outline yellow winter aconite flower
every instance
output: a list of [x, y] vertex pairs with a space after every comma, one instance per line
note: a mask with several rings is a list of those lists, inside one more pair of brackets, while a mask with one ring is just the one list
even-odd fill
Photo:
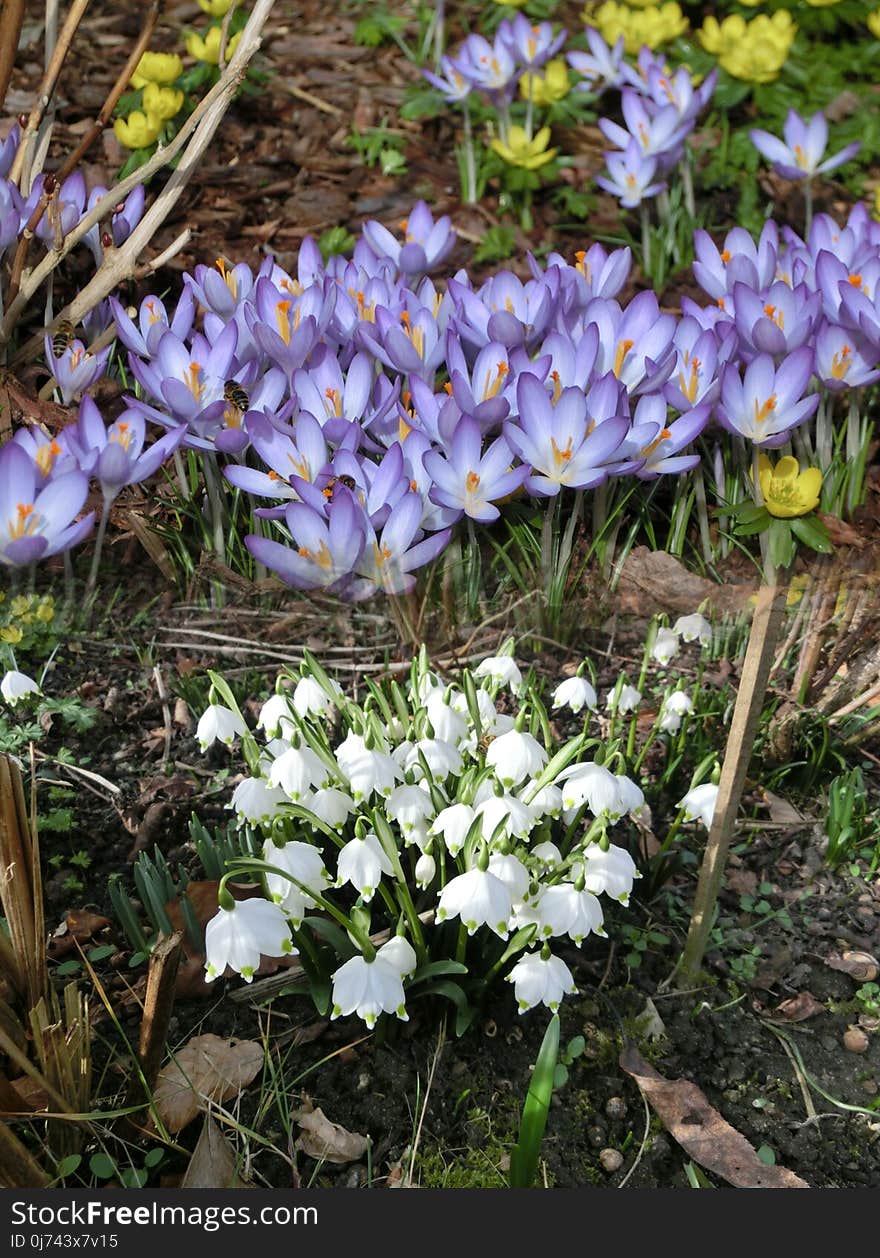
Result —
[[214, 18], [221, 18], [226, 14], [232, 4], [232, 0], [198, 0], [198, 4], [202, 10]]
[[157, 139], [162, 126], [161, 119], [149, 116], [141, 111], [134, 111], [125, 119], [117, 119], [114, 123], [114, 134], [121, 144], [132, 150], [147, 148], [153, 144]]
[[818, 506], [822, 482], [822, 472], [817, 468], [811, 467], [801, 471], [797, 459], [792, 456], [784, 456], [774, 466], [766, 455], [760, 454], [758, 480], [765, 506], [771, 515], [778, 518], [792, 518], [806, 515]]
[[130, 80], [132, 86], [137, 89], [142, 88], [148, 83], [170, 84], [180, 76], [183, 70], [182, 62], [179, 55], [151, 52], [144, 52]]
[[867, 15], [866, 18], [867, 25], [871, 33], [880, 41], [880, 7]]
[[626, 51], [634, 56], [644, 44], [654, 49], [687, 31], [688, 23], [678, 3], [652, 4], [638, 10], [631, 9], [628, 5], [606, 0], [590, 18], [590, 24], [595, 26], [609, 45], [613, 45], [619, 36], [623, 34]]
[[545, 107], [562, 100], [568, 95], [570, 84], [568, 69], [564, 59], [558, 58], [547, 62], [544, 75], [525, 73], [520, 80], [519, 87], [520, 94], [526, 101], [530, 97], [538, 106]]
[[[221, 29], [218, 25], [209, 29], [204, 39], [196, 33], [189, 35], [186, 40], [186, 48], [189, 55], [202, 62], [213, 65], [218, 65], [221, 39]], [[239, 41], [241, 32], [228, 41], [226, 48], [226, 61], [232, 56]]]
[[807, 4], [813, 7], [829, 7], [840, 2], [840, 0], [806, 0]]
[[0, 641], [14, 646], [20, 643], [23, 637], [23, 633], [18, 627], [12, 626], [6, 626], [0, 629]]
[[164, 87], [154, 82], [150, 82], [145, 87], [143, 93], [143, 101], [144, 111], [149, 118], [161, 121], [166, 121], [176, 116], [184, 104], [184, 92], [168, 87]]
[[718, 57], [719, 65], [733, 77], [753, 83], [768, 83], [775, 80], [786, 60], [797, 30], [787, 10], [779, 10], [770, 17], [762, 14], [747, 22], [741, 15], [731, 15], [720, 23], [713, 17], [706, 18], [698, 34], [704, 48]]
[[509, 128], [507, 144], [498, 139], [492, 140], [490, 147], [509, 165], [535, 171], [552, 160], [558, 150], [547, 148], [551, 134], [549, 126], [540, 129], [530, 141], [524, 127], [513, 125]]
[[44, 623], [51, 623], [55, 616], [54, 605], [54, 601], [51, 597], [47, 597], [38, 606], [35, 614], [37, 619]]

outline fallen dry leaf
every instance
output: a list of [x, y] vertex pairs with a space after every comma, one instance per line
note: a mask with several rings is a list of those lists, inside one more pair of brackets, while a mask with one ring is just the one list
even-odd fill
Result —
[[778, 824], [797, 826], [803, 825], [806, 819], [800, 811], [784, 799], [771, 791], [764, 789], [761, 793], [768, 808], [769, 816], [771, 821]]
[[836, 953], [832, 953], [825, 959], [825, 963], [828, 968], [845, 973], [860, 982], [872, 982], [876, 980], [880, 971], [880, 964], [874, 956], [868, 952], [856, 950], [846, 950], [842, 956]]
[[754, 871], [743, 868], [731, 868], [726, 871], [725, 878], [726, 884], [729, 889], [743, 895], [753, 895], [757, 892], [758, 880], [757, 875]]
[[796, 997], [785, 1000], [776, 1007], [775, 1012], [778, 1017], [789, 1022], [801, 1022], [825, 1011], [825, 1006], [818, 1001], [809, 990], [803, 990]]
[[631, 1076], [668, 1131], [692, 1159], [736, 1187], [747, 1188], [808, 1188], [808, 1184], [786, 1168], [762, 1163], [755, 1150], [742, 1134], [735, 1130], [709, 1103], [699, 1088], [689, 1080], [669, 1080], [660, 1075], [641, 1055], [633, 1044], [627, 1044], [620, 1056], [620, 1068]]
[[660, 608], [679, 613], [692, 612], [707, 599], [718, 611], [736, 611], [744, 608], [755, 589], [754, 585], [728, 583], [721, 585], [692, 573], [673, 555], [641, 546], [633, 549], [627, 557], [622, 570], [618, 590], [620, 611], [640, 615]]
[[237, 1175], [237, 1159], [234, 1149], [218, 1125], [210, 1115], [206, 1115], [200, 1136], [180, 1186], [184, 1188], [203, 1189], [223, 1189], [251, 1187]]
[[255, 1077], [262, 1067], [264, 1056], [263, 1047], [257, 1042], [231, 1039], [227, 1040], [212, 1034], [193, 1037], [159, 1073], [153, 1098], [159, 1114], [169, 1131], [176, 1133], [188, 1124], [209, 1101], [221, 1102], [238, 1095]]
[[368, 1150], [369, 1137], [350, 1132], [327, 1118], [320, 1108], [312, 1108], [309, 1103], [293, 1115], [301, 1131], [294, 1146], [312, 1158], [333, 1163], [345, 1163], [358, 1160]]

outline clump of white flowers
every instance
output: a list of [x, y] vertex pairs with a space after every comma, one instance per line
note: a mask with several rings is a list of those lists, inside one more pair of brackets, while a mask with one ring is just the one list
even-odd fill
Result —
[[[249, 772], [235, 787], [230, 806], [240, 823], [262, 832], [262, 859], [241, 858], [226, 877], [246, 871], [262, 880], [270, 912], [260, 913], [253, 900], [232, 909], [224, 885], [220, 912], [206, 932], [208, 974], [216, 978], [227, 966], [249, 978], [261, 955], [285, 955], [295, 944], [311, 981], [331, 942], [340, 963], [322, 977], [333, 987], [326, 1006], [332, 1017], [355, 1012], [371, 1026], [383, 1011], [405, 1020], [407, 989], [421, 983], [426, 993], [442, 974], [443, 995], [456, 984], [465, 1000], [495, 977], [512, 982], [520, 1013], [541, 1003], [553, 1010], [576, 985], [567, 965], [553, 953], [554, 941], [606, 935], [602, 898], [626, 905], [638, 870], [626, 846], [611, 842], [615, 825], [642, 816], [646, 806], [642, 787], [625, 774], [622, 754], [604, 743], [595, 687], [580, 675], [561, 682], [552, 693], [553, 708], [567, 708], [578, 730], [564, 742], [556, 736], [540, 696], [515, 663], [509, 646], [451, 683], [433, 672], [423, 651], [403, 682], [371, 683], [360, 700], [343, 692], [311, 655], [298, 678], [287, 679], [261, 709], [256, 736], [248, 731], [223, 680], [213, 675], [212, 704], [198, 726], [203, 746], [240, 737]], [[634, 709], [640, 697], [632, 687], [617, 685], [612, 703], [618, 712]], [[670, 696], [665, 709], [671, 723], [686, 713], [685, 697]]]

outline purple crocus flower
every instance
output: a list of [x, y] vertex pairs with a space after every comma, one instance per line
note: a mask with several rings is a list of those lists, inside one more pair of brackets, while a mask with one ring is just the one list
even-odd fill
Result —
[[816, 359], [814, 373], [824, 387], [833, 392], [839, 392], [849, 388], [858, 388], [880, 381], [880, 370], [875, 367], [876, 351], [862, 352], [862, 339], [857, 332], [823, 321], [815, 335], [815, 351]]
[[0, 256], [13, 241], [17, 240], [21, 228], [22, 216], [22, 200], [18, 191], [12, 183], [4, 178], [0, 177]]
[[704, 403], [688, 411], [677, 419], [670, 421], [666, 418], [666, 401], [658, 395], [649, 395], [640, 399], [635, 411], [630, 440], [637, 448], [638, 465], [632, 469], [634, 473], [641, 480], [653, 480], [662, 475], [681, 474], [696, 467], [700, 461], [699, 453], [683, 454], [679, 453], [693, 442], [708, 424], [712, 405]]
[[382, 307], [376, 308], [375, 323], [364, 323], [359, 330], [359, 339], [364, 346], [389, 368], [402, 374], [432, 380], [444, 357], [444, 342], [438, 322], [430, 309], [417, 303], [412, 310], [406, 308], [397, 315]]
[[463, 73], [494, 101], [511, 100], [516, 84], [521, 74], [521, 70], [501, 33], [497, 33], [493, 44], [481, 35], [473, 33], [466, 38], [459, 54], [463, 64]]
[[134, 323], [126, 310], [114, 296], [109, 298], [119, 340], [133, 353], [150, 360], [158, 350], [159, 341], [164, 333], [170, 330], [180, 341], [184, 341], [191, 332], [195, 316], [195, 299], [190, 286], [185, 284], [171, 320], [163, 302], [158, 296], [149, 295], [142, 300], [138, 313], [138, 324]]
[[722, 374], [721, 399], [716, 411], [719, 421], [730, 432], [748, 438], [757, 446], [778, 447], [786, 442], [792, 429], [803, 423], [815, 413], [819, 403], [819, 394], [803, 397], [813, 369], [813, 351], [806, 346], [792, 352], [777, 368], [770, 354], [758, 354], [746, 368], [743, 377], [735, 365], [729, 363]]
[[622, 208], [637, 208], [644, 200], [652, 198], [665, 188], [665, 182], [655, 180], [658, 166], [657, 158], [646, 156], [639, 140], [631, 139], [623, 152], [609, 151], [604, 153], [608, 176], [596, 176], [596, 183], [605, 190], [619, 199]]
[[668, 379], [674, 369], [676, 357], [673, 342], [676, 325], [674, 316], [662, 313], [653, 290], [645, 290], [635, 296], [624, 310], [615, 300], [597, 299], [589, 304], [584, 319], [599, 328], [599, 345], [596, 369], [597, 374], [614, 373], [630, 395], [656, 390]]
[[198, 302], [225, 321], [229, 320], [239, 306], [250, 298], [255, 282], [251, 269], [244, 262], [230, 267], [223, 258], [217, 258], [214, 268], [202, 265], [196, 267], [194, 276], [184, 275], [184, 282], [187, 288], [191, 288]]
[[460, 275], [449, 281], [447, 289], [455, 310], [451, 322], [466, 344], [478, 349], [490, 341], [498, 341], [509, 349], [524, 345], [530, 349], [545, 335], [554, 312], [560, 289], [560, 268], [549, 269], [541, 278], [523, 282], [511, 272], [503, 270], [492, 276], [476, 294]]
[[624, 36], [620, 35], [613, 47], [609, 47], [597, 29], [588, 26], [585, 31], [587, 41], [590, 49], [589, 53], [577, 51], [566, 54], [569, 64], [585, 81], [577, 85], [576, 90], [600, 93], [610, 87], [619, 87], [626, 81], [624, 73]]
[[[86, 186], [83, 174], [77, 171], [64, 180], [37, 224], [34, 234], [46, 244], [55, 244], [59, 237], [63, 239], [79, 221], [82, 216], [86, 200]], [[41, 174], [36, 178], [23, 208], [23, 221], [27, 221], [39, 203], [43, 192], [45, 176]]]
[[880, 256], [866, 263], [859, 272], [849, 274], [844, 281], [839, 283], [840, 302], [839, 317], [841, 323], [860, 333], [876, 352], [880, 352]]
[[[123, 203], [115, 207], [110, 222], [110, 232], [114, 246], [118, 247], [123, 244], [143, 216], [145, 204], [145, 186], [138, 184], [129, 194]], [[101, 237], [106, 229], [101, 223], [96, 223], [82, 238], [90, 250], [97, 266], [101, 265], [104, 255]], [[88, 213], [106, 196], [108, 189], [102, 185], [97, 185], [89, 195], [85, 209]]]
[[697, 89], [687, 68], [681, 65], [673, 75], [664, 67], [655, 64], [648, 67], [646, 83], [642, 89], [658, 108], [674, 107], [681, 119], [692, 123], [710, 100], [717, 82], [718, 74], [717, 68], [704, 78]]
[[699, 229], [694, 234], [696, 260], [693, 265], [694, 275], [701, 287], [724, 310], [725, 296], [732, 292], [734, 283], [741, 281], [757, 292], [766, 289], [776, 278], [779, 248], [778, 229], [773, 220], [766, 220], [757, 244], [745, 229], [737, 227], [728, 232], [720, 252], [706, 231]]
[[714, 402], [720, 389], [719, 368], [729, 360], [736, 348], [736, 336], [734, 328], [728, 323], [718, 330], [706, 330], [693, 318], [685, 316], [678, 323], [672, 340], [678, 356], [673, 371], [664, 387], [664, 396], [670, 405], [681, 411], [689, 410], [701, 402]]
[[353, 599], [363, 599], [379, 591], [394, 595], [406, 593], [415, 586], [415, 571], [437, 557], [449, 542], [451, 529], [445, 529], [427, 536], [423, 536], [424, 503], [417, 492], [409, 492], [394, 506], [379, 534], [367, 523], [366, 542], [354, 567], [355, 576], [348, 594]]
[[452, 395], [461, 411], [473, 417], [484, 432], [499, 424], [510, 414], [511, 396], [515, 391], [517, 367], [511, 365], [518, 362], [519, 370], [531, 365], [523, 351], [510, 351], [499, 342], [491, 341], [480, 350], [470, 371], [459, 338], [449, 329], [446, 339], [446, 364], [449, 375]]
[[222, 414], [225, 404], [224, 393], [225, 381], [234, 375], [237, 332], [234, 324], [229, 324], [221, 335], [211, 344], [199, 333], [194, 336], [190, 348], [170, 330], [163, 333], [151, 362], [145, 364], [133, 354], [129, 354], [129, 364], [136, 379], [152, 398], [167, 405], [174, 423], [188, 423], [195, 424], [217, 418]]
[[275, 572], [289, 585], [297, 589], [323, 589], [329, 592], [343, 594], [351, 579], [351, 574], [364, 548], [366, 536], [366, 523], [351, 494], [344, 488], [334, 495], [326, 516], [305, 503], [291, 501], [283, 514], [293, 545], [288, 545], [257, 535], [245, 536], [245, 545], [256, 560]]
[[103, 375], [113, 346], [109, 346], [95, 354], [91, 354], [81, 340], [73, 340], [57, 358], [53, 351], [52, 337], [47, 335], [44, 342], [47, 365], [61, 392], [64, 404], [68, 405], [81, 397], [83, 393]]
[[437, 451], [425, 453], [423, 465], [435, 483], [428, 497], [436, 505], [455, 509], [478, 521], [489, 522], [499, 519], [500, 513], [494, 502], [506, 497], [520, 487], [529, 471], [526, 467], [512, 468], [513, 450], [503, 437], [496, 438], [482, 454], [482, 438], [479, 423], [465, 414], [459, 421], [446, 457]]
[[75, 430], [75, 425], [68, 425], [56, 436], [52, 436], [36, 423], [16, 430], [12, 437], [12, 441], [21, 446], [34, 463], [36, 472], [36, 488], [41, 489], [48, 481], [72, 471], [81, 470], [76, 452], [72, 449], [70, 439]]
[[141, 483], [155, 473], [179, 446], [186, 431], [183, 427], [167, 433], [144, 451], [145, 423], [141, 413], [127, 408], [107, 427], [92, 397], [84, 397], [80, 406], [77, 424], [71, 444], [75, 443], [81, 471], [100, 483], [106, 508], [125, 486]]
[[736, 282], [733, 287], [734, 318], [741, 353], [748, 358], [759, 352], [769, 353], [777, 359], [810, 341], [820, 313], [820, 293], [810, 292], [804, 284], [793, 288], [779, 280], [762, 293], [757, 293], [744, 283]]
[[14, 123], [5, 139], [0, 146], [0, 180], [8, 175], [14, 161], [20, 143], [20, 128], [18, 124]]
[[94, 512], [90, 512], [80, 521], [71, 523], [84, 505], [88, 491], [87, 477], [78, 471], [71, 471], [48, 482], [42, 490], [37, 490], [38, 474], [34, 463], [25, 450], [13, 440], [0, 447], [0, 564], [9, 567], [25, 566], [78, 544], [90, 531], [94, 522]]
[[243, 307], [244, 314], [259, 349], [291, 377], [298, 368], [302, 367], [332, 317], [337, 295], [337, 285], [331, 280], [313, 284], [297, 296], [278, 288], [269, 278], [262, 277], [257, 280], [254, 292], [254, 304], [247, 303]]
[[409, 278], [421, 276], [437, 267], [448, 256], [458, 239], [447, 214], [435, 220], [429, 208], [423, 200], [418, 200], [408, 216], [400, 225], [405, 234], [404, 243], [399, 242], [379, 221], [371, 220], [363, 225], [363, 236], [378, 257], [389, 257], [396, 265], [401, 274]]
[[511, 20], [503, 19], [498, 28], [498, 39], [502, 41], [516, 60], [530, 70], [538, 69], [557, 53], [567, 39], [567, 33], [564, 29], [554, 36], [552, 23], [545, 21], [534, 24], [523, 13], [517, 13]]
[[624, 393], [614, 375], [605, 376], [594, 384], [587, 396], [578, 388], [564, 388], [554, 406], [542, 382], [525, 373], [520, 377], [517, 388], [519, 420], [505, 425], [504, 432], [510, 444], [529, 469], [524, 488], [535, 496], [556, 496], [562, 487], [577, 489], [594, 488], [607, 478], [608, 470], [605, 465], [620, 447], [629, 429], [629, 420], [619, 412]]
[[861, 141], [856, 141], [846, 146], [832, 157], [822, 160], [828, 141], [828, 121], [821, 112], [816, 112], [809, 121], [805, 121], [794, 109], [790, 109], [783, 128], [784, 142], [767, 131], [755, 128], [749, 132], [752, 142], [761, 154], [770, 161], [775, 171], [784, 178], [795, 181], [813, 178], [817, 175], [829, 173], [851, 159], [861, 149]]
[[667, 169], [678, 160], [685, 139], [692, 126], [692, 122], [684, 122], [676, 106], [670, 105], [657, 109], [649, 110], [645, 100], [634, 90], [625, 88], [622, 94], [622, 106], [625, 128], [605, 117], [599, 120], [599, 127], [607, 139], [619, 149], [626, 152], [634, 139], [643, 157], [656, 159], [660, 169]]
[[429, 83], [442, 94], [447, 104], [463, 102], [470, 94], [474, 85], [469, 73], [469, 63], [466, 58], [456, 59], [448, 55], [443, 55], [440, 62], [440, 75], [423, 69], [422, 74]]

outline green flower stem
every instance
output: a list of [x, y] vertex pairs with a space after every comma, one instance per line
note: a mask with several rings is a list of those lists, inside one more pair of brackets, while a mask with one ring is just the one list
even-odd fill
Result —
[[466, 928], [462, 923], [458, 931], [455, 960], [461, 964], [465, 964], [468, 936]]
[[354, 937], [367, 961], [371, 961], [375, 958], [376, 950], [368, 935], [363, 931], [346, 915], [317, 891], [297, 879], [287, 871], [267, 862], [248, 859], [232, 862], [234, 867], [222, 877], [218, 897], [221, 891], [225, 891], [225, 882], [238, 873], [245, 872], [271, 873], [285, 878], [324, 909], [340, 926]]
[[381, 845], [392, 865], [396, 881], [396, 894], [398, 902], [406, 917], [410, 928], [412, 939], [420, 964], [427, 958], [427, 948], [421, 923], [409, 890], [394, 837], [384, 816], [377, 812], [373, 814], [374, 828]]
[[[636, 687], [640, 694], [644, 693], [651, 652], [657, 633], [657, 621], [652, 619], [648, 632], [643, 653], [643, 658], [640, 672]], [[635, 709], [631, 715], [627, 740], [626, 759], [627, 763], [631, 761], [635, 753], [635, 742], [637, 734], [638, 720], [638, 709]]]

